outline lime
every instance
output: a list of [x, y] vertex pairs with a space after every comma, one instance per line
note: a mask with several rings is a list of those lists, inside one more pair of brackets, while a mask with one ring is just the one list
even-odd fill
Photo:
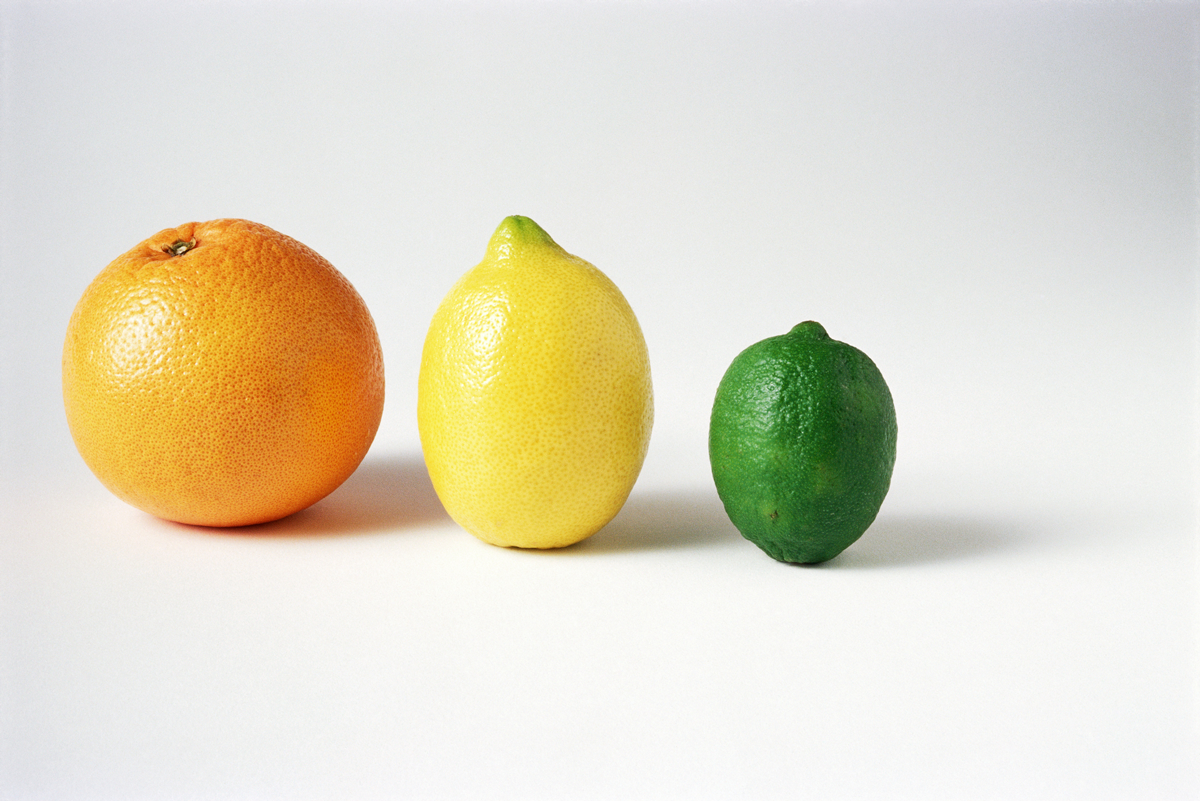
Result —
[[710, 423], [709, 452], [714, 482], [729, 517], [741, 534], [777, 561], [816, 564], [833, 558], [857, 540], [874, 521], [889, 488], [896, 452], [897, 426], [892, 396], [878, 368], [866, 354], [850, 345], [831, 339], [821, 324], [811, 321], [798, 324], [789, 333], [760, 341], [738, 354], [724, 375], [715, 396]]

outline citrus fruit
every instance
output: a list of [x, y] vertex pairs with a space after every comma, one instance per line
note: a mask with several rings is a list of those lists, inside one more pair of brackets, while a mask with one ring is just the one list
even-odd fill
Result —
[[778, 561], [816, 564], [833, 558], [858, 539], [874, 521], [889, 488], [896, 452], [897, 426], [892, 396], [877, 366], [860, 350], [830, 338], [820, 323], [809, 321], [795, 326], [789, 333], [760, 341], [738, 354], [724, 375], [715, 396], [710, 423], [709, 452], [714, 483], [730, 519], [743, 536]]
[[651, 380], [647, 347], [635, 315], [617, 287], [593, 265], [564, 251], [531, 219], [511, 215], [498, 225], [482, 262], [459, 279], [435, 311], [425, 340], [419, 374], [418, 420], [421, 443], [432, 483], [447, 512], [459, 525], [482, 540], [495, 545], [528, 548], [557, 548], [575, 543], [598, 531], [621, 509], [637, 478], [648, 446], [653, 416]]
[[80, 454], [99, 480], [121, 499], [153, 515], [178, 522], [211, 526], [247, 525], [277, 519], [311, 505], [338, 487], [356, 468], [369, 449], [380, 421], [384, 398], [383, 359], [374, 323], [364, 302], [346, 278], [312, 249], [267, 227], [243, 220], [224, 219], [163, 230], [114, 260], [89, 284], [68, 324], [63, 356], [63, 392], [68, 424]]

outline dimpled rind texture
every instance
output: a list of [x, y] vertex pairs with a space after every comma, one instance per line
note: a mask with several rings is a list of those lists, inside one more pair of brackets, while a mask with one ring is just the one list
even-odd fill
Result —
[[712, 411], [709, 446], [714, 483], [731, 520], [743, 535], [777, 561], [815, 563], [833, 558], [858, 539], [874, 521], [889, 488], [896, 452], [897, 424], [892, 396], [876, 365], [858, 349], [829, 338], [820, 324], [809, 322], [749, 347], [736, 357], [719, 384]]
[[652, 390], [647, 345], [631, 307], [613, 282], [591, 264], [566, 252], [529, 218], [509, 217], [496, 230], [483, 261], [455, 284], [434, 314], [424, 346], [419, 379], [418, 420], [422, 446], [432, 483], [447, 512], [459, 525], [485, 542], [508, 547], [555, 548], [573, 544], [598, 531], [620, 510], [635, 483], [647, 451], [653, 419]]
[[[117, 496], [151, 514], [181, 523], [235, 527], [278, 519], [308, 506], [334, 490], [356, 469], [372, 443], [382, 414], [384, 391], [383, 360], [376, 329], [364, 302], [347, 279], [310, 248], [265, 226], [242, 220], [216, 220], [163, 230], [112, 262], [87, 288], [69, 322], [63, 357], [63, 390], [68, 423], [79, 452], [97, 477]], [[173, 242], [193, 242], [195, 246], [178, 257], [165, 251]]]

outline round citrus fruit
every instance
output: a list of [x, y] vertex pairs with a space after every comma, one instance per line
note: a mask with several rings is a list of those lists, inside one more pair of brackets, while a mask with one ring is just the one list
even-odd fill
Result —
[[729, 517], [742, 534], [777, 561], [813, 563], [830, 560], [858, 539], [873, 522], [888, 491], [896, 454], [897, 426], [892, 396], [877, 366], [860, 350], [830, 338], [821, 324], [809, 321], [796, 326], [787, 334], [766, 339], [739, 353], [722, 378], [715, 397], [710, 424], [709, 451], [714, 482]]
[[530, 548], [556, 548], [576, 543], [602, 528], [622, 507], [641, 469], [652, 428], [652, 388], [647, 348], [636, 317], [618, 288], [594, 266], [564, 251], [533, 220], [513, 215], [502, 222], [491, 239], [483, 261], [455, 284], [434, 314], [424, 346], [419, 376], [418, 421], [423, 451], [433, 485], [450, 516], [470, 533], [494, 545]]
[[354, 471], [367, 452], [379, 425], [384, 399], [383, 360], [375, 327], [366, 305], [346, 278], [310, 248], [265, 226], [242, 220], [225, 219], [165, 229], [116, 259], [97, 276], [80, 299], [69, 322], [63, 354], [63, 391], [68, 423], [79, 452], [100, 481], [121, 499], [151, 514], [178, 522], [211, 526], [247, 525], [277, 519], [306, 507], [332, 492]]

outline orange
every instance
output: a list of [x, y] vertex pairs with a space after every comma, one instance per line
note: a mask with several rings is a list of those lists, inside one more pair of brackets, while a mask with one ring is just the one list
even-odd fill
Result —
[[224, 219], [163, 230], [113, 261], [89, 284], [69, 321], [63, 356], [63, 393], [69, 428], [83, 460], [108, 489], [133, 506], [171, 521], [210, 526], [250, 525], [280, 518], [311, 505], [337, 488], [359, 465], [375, 437], [385, 400], [382, 350], [370, 312], [350, 282], [321, 256], [296, 240], [248, 220]]

